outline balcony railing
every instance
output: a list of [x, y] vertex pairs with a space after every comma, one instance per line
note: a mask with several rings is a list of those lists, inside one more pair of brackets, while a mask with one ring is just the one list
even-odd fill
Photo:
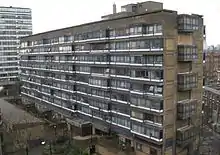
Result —
[[198, 77], [197, 73], [186, 72], [184, 73], [178, 73], [178, 90], [181, 91], [187, 91], [197, 87], [197, 81]]
[[186, 62], [187, 61], [192, 61], [196, 59], [197, 59], [198, 55], [197, 49], [196, 46], [188, 45], [178, 45], [178, 61], [182, 61]]
[[193, 142], [196, 138], [197, 132], [198, 134], [198, 131], [200, 130], [195, 127], [191, 125], [189, 126], [185, 126], [178, 129], [177, 130], [177, 140], [176, 138], [177, 145], [184, 146], [185, 146], [191, 142]]
[[184, 120], [188, 118], [189, 118], [196, 113], [196, 106], [197, 100], [195, 99], [186, 99], [188, 100], [179, 101], [177, 105], [177, 111], [178, 119]]

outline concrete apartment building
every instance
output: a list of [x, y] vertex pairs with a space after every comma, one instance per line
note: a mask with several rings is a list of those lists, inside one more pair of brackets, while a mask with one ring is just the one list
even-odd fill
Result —
[[115, 4], [111, 15], [103, 16], [101, 21], [94, 22], [66, 28], [33, 35], [21, 39], [20, 59], [22, 87], [22, 99], [25, 104], [33, 103], [41, 110], [52, 110], [73, 121], [73, 116], [92, 122], [95, 134], [96, 132], [117, 133], [126, 146], [132, 147], [134, 152], [138, 155], [148, 154], [153, 155], [195, 154], [199, 141], [199, 131], [202, 100], [203, 70], [203, 16], [194, 14], [179, 14], [175, 11], [162, 9], [164, 4], [150, 1], [145, 3], [130, 4], [122, 7], [122, 12], [117, 13]]
[[33, 34], [32, 33], [32, 24], [31, 9], [27, 8], [9, 7], [1, 7], [0, 5], [0, 86], [5, 86], [5, 91], [7, 91], [6, 95], [11, 94], [10, 91], [16, 87], [11, 85], [14, 84], [18, 81], [18, 65], [19, 67], [18, 60], [19, 60], [18, 56], [20, 41], [20, 37], [22, 37]]

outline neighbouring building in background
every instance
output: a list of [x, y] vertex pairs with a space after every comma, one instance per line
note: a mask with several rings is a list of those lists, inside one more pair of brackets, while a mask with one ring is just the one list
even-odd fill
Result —
[[[17, 84], [18, 78], [18, 71], [19, 73], [18, 66], [19, 66], [18, 61], [19, 60], [18, 56], [20, 41], [20, 37], [22, 37], [27, 36], [32, 34], [32, 24], [31, 9], [27, 8], [9, 7], [1, 7], [0, 5], [0, 86], [5, 86], [5, 95], [11, 95], [12, 88], [15, 88], [14, 84]], [[2, 96], [1, 93], [0, 96]]]
[[219, 44], [215, 46], [214, 45], [208, 46], [207, 49], [209, 51], [220, 51], [220, 44]]
[[45, 134], [44, 130], [44, 126], [45, 122], [33, 116], [27, 112], [21, 109], [2, 99], [0, 99], [1, 119], [2, 123], [1, 128], [1, 149], [4, 155], [5, 154], [9, 154], [21, 155], [25, 154], [26, 147], [27, 148], [31, 149], [30, 148], [34, 146], [38, 141], [44, 138]]
[[25, 104], [32, 103], [42, 110], [52, 110], [73, 121], [75, 116], [93, 123], [93, 133], [117, 133], [124, 148], [131, 148], [138, 155], [148, 154], [152, 155], [167, 154], [194, 154], [198, 150], [200, 119], [202, 106], [203, 64], [203, 16], [194, 14], [179, 14], [175, 11], [163, 9], [162, 4], [154, 2], [145, 2], [136, 4], [130, 4], [122, 7], [124, 12], [117, 13], [114, 7], [114, 14], [106, 16], [100, 21], [80, 25], [33, 35], [21, 39], [20, 60], [22, 87], [22, 99]]
[[220, 85], [214, 84], [216, 85], [209, 85], [204, 87], [203, 101], [204, 107], [203, 105], [204, 113], [204, 118], [203, 123], [206, 124], [210, 125], [214, 130], [220, 133], [220, 119], [219, 121], [220, 113]]
[[205, 54], [205, 60], [204, 71], [205, 85], [213, 85], [217, 84], [220, 79], [220, 73], [219, 75], [220, 69], [220, 52], [216, 51], [207, 51]]

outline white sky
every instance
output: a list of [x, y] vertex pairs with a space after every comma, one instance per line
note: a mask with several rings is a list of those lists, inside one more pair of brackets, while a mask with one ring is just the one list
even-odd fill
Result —
[[[147, 0], [0, 0], [0, 6], [28, 7], [32, 9], [33, 25], [33, 32], [37, 33], [64, 27], [71, 26], [93, 21], [100, 20], [102, 15], [112, 13], [112, 4], [115, 2], [117, 6], [117, 11], [120, 11], [120, 6], [125, 4], [145, 1]], [[204, 16], [205, 25], [207, 25], [207, 41], [208, 45], [214, 44], [220, 44], [220, 38], [219, 40], [220, 32], [220, 22], [219, 18], [220, 12], [220, 0], [154, 0], [156, 1], [164, 3], [164, 8], [166, 9], [177, 10], [181, 13], [193, 13], [205, 15]]]

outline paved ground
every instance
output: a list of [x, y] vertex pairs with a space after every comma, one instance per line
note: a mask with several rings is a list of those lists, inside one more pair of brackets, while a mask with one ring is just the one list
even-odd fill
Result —
[[29, 155], [42, 155], [43, 151], [43, 146], [39, 146], [39, 147], [34, 148], [30, 150]]
[[202, 144], [200, 150], [201, 155], [220, 155], [220, 134], [213, 132], [213, 130], [206, 126], [205, 126], [203, 130], [203, 135], [204, 135], [201, 139]]

